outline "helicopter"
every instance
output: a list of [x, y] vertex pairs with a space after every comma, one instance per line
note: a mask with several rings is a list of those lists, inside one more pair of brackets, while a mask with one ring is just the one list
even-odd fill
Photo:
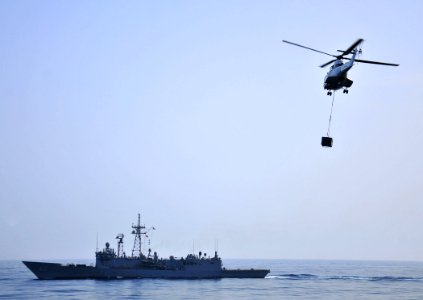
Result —
[[[358, 46], [365, 40], [360, 38], [355, 42], [346, 50], [336, 50], [342, 54], [336, 55], [331, 54], [285, 40], [281, 41], [289, 44], [303, 48], [333, 57], [335, 58], [321, 65], [320, 67], [323, 68], [333, 63], [329, 71], [325, 77], [324, 82], [324, 89], [328, 90], [327, 95], [331, 96], [333, 92], [342, 88], [343, 88], [343, 93], [348, 94], [348, 88], [352, 87], [353, 81], [347, 78], [347, 73], [353, 66], [355, 62], [359, 62], [364, 63], [381, 65], [390, 66], [399, 66], [399, 64], [387, 63], [367, 60], [357, 59], [356, 56], [362, 54], [362, 50]], [[344, 57], [352, 53], [352, 58]], [[342, 60], [349, 60], [344, 64]]]

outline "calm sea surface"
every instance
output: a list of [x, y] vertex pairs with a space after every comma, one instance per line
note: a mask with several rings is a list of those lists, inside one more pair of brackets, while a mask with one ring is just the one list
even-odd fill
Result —
[[[33, 274], [19, 261], [0, 261], [0, 298], [11, 299], [165, 299], [275, 299], [423, 299], [423, 262], [381, 262], [359, 261], [322, 261], [300, 260], [224, 260], [224, 266], [228, 268], [270, 268], [271, 272], [266, 279], [241, 279], [195, 280], [132, 279], [110, 280], [37, 280]], [[65, 262], [86, 263], [94, 263], [90, 260], [69, 260]]]

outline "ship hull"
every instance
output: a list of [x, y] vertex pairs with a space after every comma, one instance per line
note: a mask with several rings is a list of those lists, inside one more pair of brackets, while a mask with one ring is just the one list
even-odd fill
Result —
[[57, 263], [36, 262], [24, 261], [23, 262], [34, 274], [38, 279], [75, 279], [98, 278], [99, 273], [96, 268], [92, 266], [82, 265], [64, 265]]
[[136, 268], [132, 269], [118, 268], [102, 268], [79, 264], [64, 265], [57, 263], [36, 262], [22, 261], [34, 274], [39, 279], [49, 280], [54, 279], [109, 279], [132, 278], [152, 278], [175, 279], [209, 279], [232, 278], [264, 278], [269, 272], [269, 270], [260, 269], [236, 270], [225, 269], [213, 270], [196, 269], [194, 268], [179, 270], [172, 270], [142, 269]]

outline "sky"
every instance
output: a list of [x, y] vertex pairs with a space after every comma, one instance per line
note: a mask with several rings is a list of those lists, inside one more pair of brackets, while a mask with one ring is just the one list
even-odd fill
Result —
[[[217, 249], [223, 258], [423, 260], [423, 188], [421, 181], [423, 166], [423, 92], [422, 25], [423, 3], [419, 1], [355, 1], [339, 5], [339, 1], [0, 1], [0, 211], [0, 259], [50, 260], [59, 259], [94, 258], [94, 251], [108, 242], [116, 248], [116, 234], [125, 233], [125, 250], [128, 254], [132, 247], [131, 225], [136, 222], [138, 212], [145, 227], [155, 226], [156, 230], [149, 233], [149, 246], [161, 256], [184, 256], [193, 250], [211, 253]], [[283, 39], [331, 53], [347, 48], [359, 38], [364, 38], [362, 59], [399, 63], [399, 67], [356, 64], [348, 75], [354, 82], [348, 94], [336, 93], [331, 126], [332, 148], [321, 148], [320, 138], [326, 135], [332, 99], [323, 91], [323, 80], [328, 70], [319, 68], [330, 57], [282, 43]]]

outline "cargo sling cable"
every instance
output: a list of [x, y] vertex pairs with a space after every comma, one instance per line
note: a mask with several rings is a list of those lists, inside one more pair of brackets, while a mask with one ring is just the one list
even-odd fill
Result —
[[332, 100], [331, 110], [329, 118], [329, 122], [328, 127], [327, 134], [326, 138], [325, 136], [322, 137], [321, 142], [322, 147], [332, 147], [333, 143], [333, 139], [330, 136], [331, 119], [332, 119], [333, 108], [335, 96], [335, 90], [332, 95], [333, 95]]
[[334, 90], [332, 97], [332, 102], [330, 114], [329, 120], [328, 124], [327, 137], [330, 137], [330, 130], [332, 115], [334, 102], [335, 96], [335, 92]]

